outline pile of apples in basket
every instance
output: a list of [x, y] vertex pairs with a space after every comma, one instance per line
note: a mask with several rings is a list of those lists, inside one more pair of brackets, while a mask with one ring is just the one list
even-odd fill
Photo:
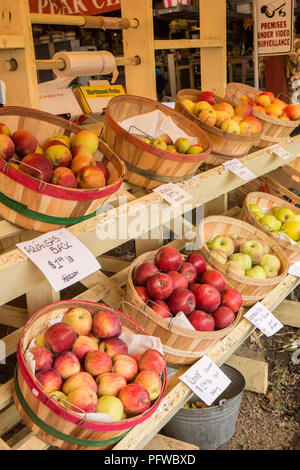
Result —
[[49, 395], [63, 406], [74, 412], [101, 413], [106, 415], [114, 421], [118, 421], [142, 414], [150, 408], [155, 400], [160, 396], [162, 389], [161, 375], [166, 366], [166, 361], [163, 355], [156, 349], [147, 349], [141, 354], [128, 354], [128, 347], [125, 341], [120, 338], [122, 331], [121, 319], [112, 311], [99, 309], [93, 316], [86, 308], [76, 307], [68, 310], [64, 315], [61, 321], [56, 322], [35, 337], [34, 343], [29, 346], [27, 353], [27, 361], [31, 360], [34, 364], [36, 380]]
[[155, 263], [147, 262], [140, 264], [135, 271], [135, 288], [137, 293], [146, 304], [164, 318], [170, 318], [182, 312], [186, 315], [191, 325], [198, 331], [211, 331], [226, 328], [234, 322], [237, 313], [242, 305], [242, 296], [237, 290], [226, 286], [226, 280], [222, 273], [209, 267], [202, 256], [196, 253], [189, 255], [186, 261], [182, 261], [182, 255], [177, 249], [171, 246], [166, 246], [157, 251]]
[[11, 134], [10, 129], [4, 124], [0, 122], [0, 156], [16, 169], [55, 185], [71, 188], [88, 189], [105, 187], [109, 178], [109, 170], [105, 164], [95, 160], [94, 155], [98, 148], [98, 138], [94, 132], [87, 130], [83, 130], [76, 134], [72, 140], [66, 135], [58, 135], [49, 137], [42, 148], [36, 138], [27, 130], [18, 130]]

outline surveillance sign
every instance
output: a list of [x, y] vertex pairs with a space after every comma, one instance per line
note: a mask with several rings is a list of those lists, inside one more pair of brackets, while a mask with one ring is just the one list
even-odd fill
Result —
[[293, 46], [293, 19], [294, 5], [293, 0], [256, 0], [256, 7], [257, 33], [257, 43], [258, 55], [263, 56], [290, 54]]

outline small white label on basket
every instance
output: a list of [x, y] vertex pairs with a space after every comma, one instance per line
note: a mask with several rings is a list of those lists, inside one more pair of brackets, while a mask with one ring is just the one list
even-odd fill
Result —
[[175, 184], [171, 183], [167, 183], [156, 188], [152, 190], [158, 194], [170, 204], [173, 205], [178, 205], [183, 203], [191, 199], [193, 199], [192, 198], [191, 194], [190, 194]]
[[204, 356], [198, 361], [183, 374], [178, 378], [183, 382], [205, 403], [210, 406], [216, 399], [229, 385], [231, 381], [213, 361], [207, 356]]
[[285, 160], [289, 160], [292, 158], [294, 158], [292, 154], [285, 150], [284, 148], [277, 144], [275, 144], [271, 146], [270, 145], [269, 150], [270, 150], [282, 159]]
[[49, 232], [38, 237], [32, 240], [16, 244], [19, 249], [40, 269], [54, 289], [57, 292], [81, 280], [90, 274], [100, 269], [101, 267], [94, 255], [75, 237], [67, 229], [61, 229]]
[[230, 171], [245, 181], [249, 181], [256, 178], [256, 175], [237, 159], [233, 159], [223, 163], [223, 165], [225, 169]]
[[296, 277], [300, 277], [300, 261], [299, 261], [295, 263], [289, 267], [288, 273]]
[[264, 305], [259, 302], [257, 302], [254, 306], [250, 308], [244, 317], [253, 324], [268, 337], [273, 335], [283, 327], [281, 323]]
[[34, 387], [32, 390], [32, 392], [37, 398], [39, 394], [38, 392]]

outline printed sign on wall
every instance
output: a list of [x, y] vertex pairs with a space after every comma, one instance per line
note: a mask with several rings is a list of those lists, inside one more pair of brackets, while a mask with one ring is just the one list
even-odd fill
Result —
[[288, 54], [291, 52], [293, 45], [293, 20], [294, 4], [293, 0], [256, 0], [257, 32], [257, 42], [258, 54], [262, 56], [277, 55], [283, 55]]

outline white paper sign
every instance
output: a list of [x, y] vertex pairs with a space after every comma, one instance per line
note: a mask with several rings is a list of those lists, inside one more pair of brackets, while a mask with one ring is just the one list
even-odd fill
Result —
[[280, 322], [264, 305], [258, 302], [243, 316], [252, 323], [261, 331], [268, 337], [273, 335], [283, 327], [283, 326]]
[[201, 400], [209, 406], [213, 403], [216, 399], [229, 385], [231, 381], [214, 362], [212, 362], [208, 356], [204, 356], [185, 372], [179, 379], [185, 383]]
[[193, 198], [192, 197], [188, 192], [187, 192], [175, 184], [171, 183], [167, 183], [158, 187], [153, 190], [155, 192], [165, 199], [169, 204], [174, 205], [178, 205], [183, 203]]
[[289, 267], [288, 273], [296, 277], [300, 277], [300, 261], [299, 261], [295, 263]]
[[294, 158], [292, 154], [285, 150], [284, 148], [277, 144], [275, 144], [271, 146], [268, 149], [284, 160], [289, 160], [292, 158]]
[[249, 181], [256, 178], [256, 175], [244, 165], [237, 159], [233, 159], [223, 163], [223, 165], [225, 169], [230, 171], [245, 181]]
[[101, 267], [94, 255], [75, 237], [67, 229], [59, 229], [59, 230], [48, 232], [32, 240], [16, 244], [16, 245], [43, 273], [56, 292], [61, 290], [81, 280], [90, 274], [100, 269]]

